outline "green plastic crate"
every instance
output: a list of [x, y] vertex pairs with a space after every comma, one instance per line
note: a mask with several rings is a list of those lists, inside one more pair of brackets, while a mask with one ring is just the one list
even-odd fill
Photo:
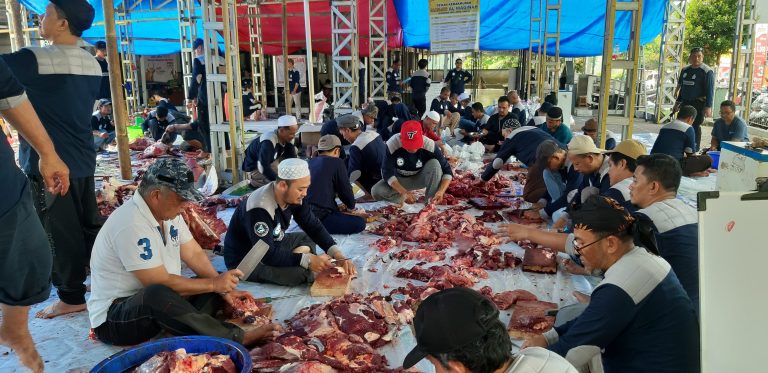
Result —
[[135, 125], [137, 126], [129, 126], [127, 129], [129, 142], [131, 142], [135, 140], [144, 136], [142, 129], [140, 125]]

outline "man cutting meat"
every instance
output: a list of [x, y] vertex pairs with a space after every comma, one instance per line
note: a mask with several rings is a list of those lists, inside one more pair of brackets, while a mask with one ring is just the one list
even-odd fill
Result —
[[[613, 199], [592, 195], [579, 210], [572, 213], [575, 239], [574, 247], [587, 269], [604, 271], [606, 277], [595, 287], [589, 304], [582, 314], [575, 319], [533, 338], [527, 340], [523, 347], [533, 346], [546, 347], [550, 350], [568, 358], [576, 367], [584, 366], [594, 355], [601, 354], [605, 372], [699, 372], [699, 328], [694, 308], [669, 264], [659, 256], [652, 242], [652, 230], [645, 226], [647, 221], [631, 214]], [[648, 243], [648, 249], [635, 245], [633, 240]]]
[[511, 353], [512, 344], [505, 326], [499, 319], [499, 310], [489, 299], [474, 290], [466, 288], [453, 288], [443, 290], [429, 296], [418, 308], [414, 320], [414, 327], [417, 344], [409, 353], [402, 364], [404, 368], [409, 369], [425, 358], [433, 365], [437, 373], [458, 372], [531, 373], [577, 373], [576, 369], [563, 358], [540, 347], [533, 347], [521, 350], [516, 356]]
[[362, 123], [354, 116], [343, 116], [338, 119], [339, 130], [346, 141], [352, 144], [349, 149], [349, 155], [347, 159], [347, 168], [350, 182], [356, 183], [364, 190], [366, 194], [370, 194], [374, 185], [382, 179], [382, 168], [385, 162], [387, 149], [385, 143], [379, 134], [373, 131], [364, 131]]
[[[219, 321], [213, 317], [225, 302], [232, 304], [235, 298], [247, 297], [251, 294], [235, 290], [242, 272], [233, 270], [218, 274], [202, 249], [192, 236], [186, 223], [179, 214], [187, 203], [200, 201], [203, 197], [195, 188], [192, 171], [179, 159], [161, 159], [149, 167], [134, 196], [112, 213], [97, 237], [91, 261], [92, 294], [87, 303], [91, 326], [99, 340], [113, 345], [134, 345], [145, 341], [164, 331], [176, 335], [207, 335], [226, 338], [249, 346], [272, 336], [277, 329], [274, 324], [268, 324], [247, 332], [233, 324]], [[196, 274], [197, 278], [188, 278], [181, 275], [181, 261]]]
[[377, 200], [384, 200], [395, 203], [416, 203], [416, 198], [410, 191], [426, 188], [426, 198], [439, 203], [442, 199], [453, 177], [451, 168], [434, 141], [423, 135], [422, 123], [412, 120], [403, 124], [400, 134], [392, 137], [387, 142], [387, 158], [382, 171], [383, 179], [372, 187], [372, 196]]
[[[276, 180], [254, 191], [247, 200], [237, 207], [231, 219], [224, 243], [224, 259], [228, 268], [236, 268], [251, 250], [259, 250], [256, 244], [261, 241], [267, 244], [268, 249], [257, 254], [263, 258], [247, 280], [289, 286], [294, 286], [313, 281], [313, 275], [333, 266], [333, 261], [341, 263], [347, 273], [357, 273], [351, 261], [346, 259], [341, 250], [319, 220], [312, 213], [309, 202], [304, 199], [310, 185], [310, 170], [306, 161], [294, 158], [282, 161], [279, 165]], [[304, 232], [285, 233], [292, 217]], [[325, 251], [328, 255], [315, 255], [315, 242]]]
[[[533, 165], [536, 159], [536, 151], [539, 145], [547, 140], [556, 141], [550, 134], [540, 128], [527, 126], [520, 128], [520, 123], [516, 120], [512, 119], [503, 124], [502, 133], [505, 139], [499, 151], [496, 155], [492, 162], [487, 165], [481, 177], [483, 181], [489, 181], [502, 167], [508, 160], [512, 156], [529, 167]], [[564, 147], [562, 143], [556, 142], [560, 147]]]
[[242, 171], [251, 172], [250, 183], [252, 187], [258, 188], [276, 180], [277, 176], [276, 171], [277, 166], [282, 160], [297, 157], [297, 152], [295, 147], [292, 142], [298, 129], [296, 117], [288, 115], [285, 115], [278, 118], [278, 128], [272, 131], [267, 132], [261, 135], [258, 139], [254, 139], [248, 146], [245, 152], [245, 156], [242, 166]]

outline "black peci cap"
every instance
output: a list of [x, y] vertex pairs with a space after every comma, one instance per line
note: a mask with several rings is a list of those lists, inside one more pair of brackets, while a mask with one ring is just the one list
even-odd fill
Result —
[[65, 18], [74, 30], [79, 31], [79, 35], [74, 36], [80, 36], [84, 30], [88, 30], [91, 26], [95, 16], [95, 10], [91, 4], [84, 0], [50, 0], [50, 2], [60, 9], [64, 13], [59, 16]]

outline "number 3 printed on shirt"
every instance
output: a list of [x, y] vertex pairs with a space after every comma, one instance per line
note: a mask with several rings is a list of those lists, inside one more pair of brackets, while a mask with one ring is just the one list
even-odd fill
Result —
[[148, 238], [141, 238], [137, 243], [137, 245], [142, 246], [143, 246], [144, 250], [144, 252], [139, 255], [141, 259], [146, 260], [148, 260], [152, 258], [153, 254], [151, 248], [150, 242]]

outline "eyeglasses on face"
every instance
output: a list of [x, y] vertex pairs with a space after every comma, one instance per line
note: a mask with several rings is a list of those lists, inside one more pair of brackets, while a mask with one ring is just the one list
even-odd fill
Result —
[[612, 235], [606, 235], [588, 244], [584, 245], [580, 244], [578, 240], [579, 239], [574, 239], [573, 243], [574, 247], [575, 252], [576, 251], [577, 255], [581, 256], [584, 249], [597, 243], [611, 236]]

